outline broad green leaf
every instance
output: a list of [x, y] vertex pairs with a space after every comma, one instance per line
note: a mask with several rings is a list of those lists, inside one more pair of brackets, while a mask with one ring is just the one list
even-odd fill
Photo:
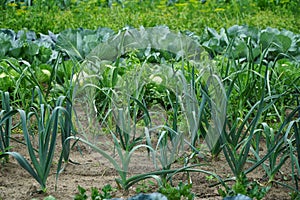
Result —
[[28, 43], [24, 46], [24, 54], [30, 56], [34, 56], [38, 54], [39, 52], [39, 46], [37, 44], [30, 42]]
[[291, 38], [287, 37], [289, 36], [281, 35], [276, 35], [274, 38], [274, 43], [280, 52], [284, 53], [288, 51], [291, 46], [292, 42]]

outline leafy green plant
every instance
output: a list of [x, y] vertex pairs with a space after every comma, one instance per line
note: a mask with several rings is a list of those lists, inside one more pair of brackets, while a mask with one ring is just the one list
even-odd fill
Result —
[[175, 200], [185, 198], [183, 199], [193, 200], [195, 196], [192, 192], [191, 190], [192, 186], [192, 184], [182, 183], [184, 182], [179, 182], [178, 186], [176, 187], [171, 186], [170, 184], [166, 184], [164, 187], [160, 187], [159, 190], [160, 193], [164, 195], [170, 200]]
[[77, 186], [79, 193], [76, 194], [74, 198], [76, 200], [84, 200], [88, 199], [88, 197], [86, 193], [86, 189], [85, 189], [82, 187], [78, 185], [78, 188]]
[[[61, 72], [64, 74], [62, 83], [60, 88], [58, 92], [57, 89], [58, 87], [54, 85], [48, 93], [49, 97], [47, 95], [46, 98], [50, 98], [57, 99], [61, 98], [61, 95], [64, 95], [63, 101], [62, 103], [64, 104], [66, 111], [69, 115], [64, 115], [59, 118], [59, 124], [61, 132], [61, 143], [63, 146], [63, 151], [61, 152], [61, 156], [60, 160], [63, 159], [65, 163], [68, 163], [70, 155], [70, 151], [71, 147], [70, 141], [66, 140], [69, 137], [76, 134], [76, 130], [74, 130], [73, 121], [73, 111], [74, 113], [73, 101], [75, 89], [75, 84], [73, 80], [74, 75], [78, 67], [78, 62], [74, 61], [74, 63], [68, 63], [62, 62], [61, 65], [63, 65]], [[57, 69], [57, 72], [59, 72], [59, 69]], [[51, 84], [51, 81], [49, 81], [49, 84]], [[69, 65], [70, 66], [65, 66], [65, 65]]]
[[[78, 139], [83, 142], [89, 145], [94, 149], [101, 154], [112, 163], [118, 172], [121, 178], [118, 182], [120, 185], [120, 187], [127, 189], [126, 180], [127, 179], [128, 167], [132, 153], [137, 149], [143, 147], [148, 147], [145, 145], [141, 145], [140, 142], [141, 141], [139, 137], [135, 138], [136, 129], [137, 123], [137, 119], [138, 109], [140, 108], [146, 111], [141, 102], [136, 98], [131, 96], [132, 92], [126, 93], [123, 89], [120, 94], [124, 104], [119, 107], [116, 104], [119, 102], [112, 101], [111, 106], [115, 106], [113, 108], [107, 107], [111, 110], [103, 110], [108, 113], [105, 118], [101, 118], [98, 120], [103, 120], [103, 124], [107, 125], [105, 121], [110, 114], [114, 117], [116, 124], [116, 130], [115, 132], [110, 129], [112, 128], [108, 126], [108, 127], [113, 139], [113, 143], [121, 160], [121, 165], [115, 159], [103, 150], [99, 148], [95, 145], [87, 141], [82, 139]], [[98, 115], [98, 113], [95, 113], [94, 106], [94, 100], [96, 92], [99, 88], [94, 82], [86, 82], [82, 87], [86, 89], [83, 91], [88, 93], [88, 95], [80, 95], [84, 98], [88, 98], [89, 105], [91, 109], [90, 109], [92, 113], [87, 117], [93, 117]], [[136, 106], [134, 112], [131, 112], [131, 105]], [[95, 77], [93, 74], [84, 78], [86, 79]], [[65, 142], [72, 138], [76, 140], [76, 137], [69, 137]], [[107, 95], [109, 99], [107, 100], [111, 101], [111, 97]], [[145, 122], [147, 123], [147, 116], [145, 116]], [[94, 65], [88, 67], [92, 68]], [[112, 94], [117, 95], [116, 92]], [[89, 62], [85, 63], [89, 65]], [[114, 98], [118, 100], [118, 97]], [[113, 88], [110, 89], [113, 91]], [[88, 132], [91, 133], [91, 130]]]
[[152, 181], [150, 180], [146, 181], [141, 181], [141, 183], [138, 183], [136, 186], [136, 193], [148, 193], [152, 190], [155, 185], [156, 184]]
[[[56, 198], [54, 196], [50, 195], [42, 199], [45, 200], [56, 200]], [[32, 199], [30, 200], [38, 200], [34, 198]]]
[[298, 191], [294, 191], [296, 192], [291, 192], [290, 194], [291, 200], [299, 200], [300, 199], [300, 195]]
[[[27, 61], [23, 61], [19, 62], [15, 59], [11, 58], [8, 59], [4, 59], [5, 64], [4, 67], [7, 67], [12, 69], [9, 71], [8, 78], [12, 78], [10, 82], [10, 83], [15, 85], [10, 85], [7, 89], [12, 91], [12, 95], [15, 102], [20, 105], [26, 110], [29, 106], [31, 102], [27, 100], [32, 98], [32, 91], [36, 86], [40, 91], [44, 91], [44, 88], [41, 81], [40, 83], [38, 79], [36, 76], [35, 71], [32, 67]], [[46, 97], [45, 99], [46, 94], [42, 93], [43, 98], [45, 101]]]
[[[235, 180], [235, 183], [232, 188], [226, 188], [227, 192], [230, 190], [237, 192], [229, 196], [240, 194], [251, 195], [256, 198], [261, 199], [267, 192], [269, 185], [264, 188], [260, 188], [258, 184], [252, 181], [248, 182], [246, 175], [264, 163], [269, 158], [275, 162], [277, 157], [275, 156], [281, 153], [275, 154], [269, 153], [262, 158], [264, 159], [252, 160], [251, 168], [244, 169], [247, 162], [249, 162], [250, 156], [249, 157], [253, 145], [257, 151], [260, 143], [260, 135], [258, 127], [262, 119], [263, 113], [268, 112], [275, 102], [282, 94], [268, 94], [269, 71], [268, 66], [264, 67], [260, 62], [258, 73], [256, 73], [251, 69], [255, 66], [253, 58], [248, 53], [247, 58], [246, 71], [243, 67], [241, 71], [233, 72], [232, 77], [228, 76], [224, 80], [228, 79], [230, 84], [227, 87], [228, 105], [239, 105], [238, 109], [229, 108], [226, 125], [223, 130], [226, 133], [221, 135], [223, 148], [222, 149], [226, 159], [234, 176], [235, 177], [224, 181]], [[248, 99], [239, 98], [236, 103], [232, 104], [231, 99], [230, 98], [234, 97], [234, 90], [236, 87], [241, 95], [245, 90], [245, 95], [247, 95], [253, 90], [258, 90], [254, 93], [259, 94], [254, 102]], [[280, 152], [283, 148], [276, 145], [272, 139], [272, 133], [268, 132], [268, 148], [274, 153], [276, 146]], [[272, 162], [272, 170], [278, 171], [286, 157], [282, 157], [281, 164], [274, 166], [276, 164]], [[257, 190], [261, 191], [262, 196], [254, 196]], [[244, 65], [239, 63], [236, 66], [237, 68]], [[262, 54], [263, 55], [267, 54], [267, 50], [265, 50]], [[248, 74], [243, 75], [243, 69]], [[226, 70], [224, 71], [227, 73], [230, 71]], [[226, 192], [222, 195], [227, 195]]]
[[90, 52], [93, 49], [100, 43], [107, 40], [107, 38], [113, 34], [112, 30], [108, 28], [99, 28], [95, 30], [83, 29], [68, 29], [61, 32], [57, 38], [57, 42], [55, 43], [56, 47], [63, 51], [67, 53], [67, 54], [70, 58], [74, 58], [80, 61], [84, 59]]
[[[96, 188], [92, 187], [91, 190], [91, 198], [92, 200], [103, 199], [108, 199], [112, 198], [111, 194], [114, 190], [110, 184], [106, 184], [100, 191]], [[76, 194], [74, 198], [74, 200], [83, 200], [88, 199], [88, 195], [86, 193], [86, 189], [85, 189], [78, 185], [78, 190], [80, 192]]]
[[[252, 52], [252, 59], [256, 60], [261, 58], [265, 60], [275, 60], [279, 58], [287, 57], [291, 59], [297, 59], [298, 56], [297, 43], [299, 36], [298, 34], [294, 34], [290, 31], [286, 30], [281, 31], [275, 28], [268, 28], [260, 30], [257, 28], [249, 26], [241, 26], [235, 25], [226, 29], [222, 28], [219, 34], [215, 29], [207, 28], [203, 34], [199, 39], [201, 44], [208, 50], [210, 54], [214, 56], [218, 54], [222, 54], [225, 53], [225, 55], [235, 59], [243, 60], [247, 59], [250, 51]], [[268, 50], [262, 58], [260, 53], [264, 52], [267, 48]], [[229, 53], [225, 52], [229, 49]]]
[[53, 50], [54, 44], [54, 40], [55, 42], [57, 36], [50, 32], [49, 31], [49, 35], [40, 34], [40, 37], [37, 36], [35, 32], [24, 29], [20, 30], [16, 32], [10, 29], [0, 29], [0, 42], [4, 47], [1, 51], [0, 55], [0, 59], [7, 57], [13, 57], [17, 59], [21, 58], [31, 63], [38, 63], [38, 64], [42, 63], [46, 64], [49, 60], [51, 63], [52, 59], [51, 57], [55, 52], [54, 48]]
[[231, 188], [227, 186], [225, 191], [221, 189], [218, 190], [219, 194], [223, 197], [230, 197], [235, 196], [239, 194], [247, 195], [253, 199], [255, 199], [259, 200], [265, 197], [265, 196], [270, 189], [272, 187], [268, 186], [262, 186], [258, 183], [255, 181], [249, 181], [245, 174], [242, 173], [240, 177], [237, 177], [237, 178]]

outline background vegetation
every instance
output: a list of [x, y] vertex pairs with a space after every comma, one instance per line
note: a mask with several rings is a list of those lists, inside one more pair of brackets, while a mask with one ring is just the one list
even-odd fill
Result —
[[209, 0], [147, 0], [117, 1], [111, 0], [107, 1], [101, 0], [63, 0], [57, 1], [51, 0], [47, 1], [13, 0], [15, 1], [2, 0], [2, 7], [0, 11], [0, 27], [12, 29], [16, 31], [26, 28], [34, 31], [38, 33], [47, 33], [48, 30], [57, 33], [69, 28], [76, 29], [76, 28], [95, 29], [99, 27], [108, 27], [116, 31], [126, 26], [139, 27], [139, 26], [150, 27], [158, 25], [165, 25], [169, 27], [173, 30], [188, 30], [199, 34], [203, 32], [204, 28], [208, 26], [217, 30], [221, 28], [227, 28], [233, 25], [247, 25], [254, 26], [258, 28], [274, 27], [280, 29], [286, 29], [298, 33], [300, 28], [299, 13], [299, 2], [295, 0]]

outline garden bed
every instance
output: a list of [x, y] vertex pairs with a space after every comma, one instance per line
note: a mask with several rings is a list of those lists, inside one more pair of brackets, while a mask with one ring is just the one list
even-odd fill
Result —
[[[110, 163], [98, 153], [83, 145], [80, 145], [81, 153], [78, 151], [72, 151], [70, 158], [74, 161], [80, 163], [79, 165], [70, 163], [65, 170], [59, 177], [57, 189], [55, 192], [55, 167], [53, 167], [53, 171], [49, 177], [47, 194], [39, 194], [39, 184], [22, 168], [21, 168], [13, 158], [7, 163], [1, 166], [0, 175], [0, 199], [6, 200], [7, 199], [42, 199], [50, 195], [54, 196], [57, 199], [73, 199], [75, 195], [78, 191], [77, 186], [79, 185], [90, 192], [91, 187], [102, 188], [109, 183], [116, 191], [112, 192], [112, 197], [124, 198], [135, 195], [139, 192], [154, 192], [158, 190], [157, 185], [146, 181], [139, 183], [130, 188], [128, 192], [122, 190], [118, 190], [115, 180], [119, 175]], [[193, 186], [192, 190], [196, 195], [195, 200], [205, 199], [208, 200], [222, 199], [217, 190], [220, 186], [210, 187], [208, 186], [214, 183], [214, 180], [209, 181], [209, 176], [202, 173], [193, 173], [191, 177], [193, 182]], [[154, 170], [153, 164], [146, 151], [137, 151], [131, 161], [130, 170], [130, 174], [135, 174], [148, 172]], [[222, 155], [220, 158], [211, 160], [207, 156], [208, 162], [200, 159], [196, 161], [208, 165], [206, 166], [200, 166], [201, 169], [214, 172], [224, 178], [228, 177], [231, 173], [226, 161]], [[267, 200], [279, 200], [290, 199], [289, 190], [275, 183], [264, 199]], [[281, 170], [282, 174], [278, 174], [275, 178], [279, 181], [290, 183], [290, 181], [283, 181], [287, 177], [290, 171], [288, 161], [285, 166]], [[263, 177], [266, 173], [260, 168], [249, 175], [249, 179], [258, 180], [263, 184], [264, 182]], [[27, 155], [27, 150], [25, 146], [13, 142], [12, 146], [23, 155]], [[186, 177], [184, 173], [174, 176], [174, 185], [179, 181], [185, 181]], [[107, 136], [98, 139], [100, 140], [107, 141]], [[18, 139], [23, 137], [20, 135], [13, 135]], [[57, 162], [58, 157], [54, 158]], [[110, 152], [113, 153], [113, 147]], [[174, 166], [179, 165], [175, 163]]]

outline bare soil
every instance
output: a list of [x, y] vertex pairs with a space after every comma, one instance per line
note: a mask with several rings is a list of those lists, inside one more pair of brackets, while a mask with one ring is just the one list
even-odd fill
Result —
[[[58, 158], [57, 154], [54, 160], [53, 169], [50, 175], [47, 182], [48, 189], [46, 194], [39, 194], [39, 185], [25, 170], [21, 168], [13, 158], [10, 158], [10, 162], [0, 165], [0, 199], [6, 200], [23, 199], [42, 199], [47, 196], [51, 195], [58, 199], [73, 199], [78, 190], [77, 189], [78, 185], [90, 191], [91, 187], [95, 187], [101, 189], [104, 185], [109, 184], [116, 188], [118, 187], [114, 179], [118, 177], [118, 174], [111, 164], [98, 153], [83, 145], [80, 145], [80, 152], [76, 149], [72, 150], [70, 158], [74, 161], [81, 164], [68, 164], [64, 172], [59, 177], [57, 190], [55, 190], [55, 175], [56, 165]], [[191, 175], [193, 183], [193, 191], [196, 195], [196, 200], [205, 199], [222, 199], [218, 194], [217, 190], [220, 186], [209, 187], [213, 182], [207, 180], [207, 175], [202, 173], [194, 173]], [[154, 170], [153, 163], [148, 157], [147, 152], [142, 150], [136, 152], [130, 163], [130, 167], [129, 176], [136, 174], [148, 172]], [[213, 172], [224, 178], [233, 176], [224, 158], [221, 155], [219, 159], [205, 161], [200, 159], [196, 161], [204, 165], [198, 168]], [[273, 185], [271, 190], [264, 199], [268, 200], [281, 199], [290, 199], [289, 193], [288, 189], [279, 185]], [[143, 188], [141, 184], [137, 184], [130, 188], [128, 192], [119, 189], [113, 193], [113, 197], [124, 198], [137, 194], [137, 187]], [[266, 174], [260, 169], [250, 174], [249, 178], [260, 181], [263, 185], [264, 182], [263, 177]], [[27, 155], [27, 150], [25, 146], [12, 141], [13, 150], [18, 152], [23, 155]], [[282, 168], [282, 174], [278, 175], [277, 180], [283, 181], [283, 177], [289, 177], [289, 165], [288, 164]], [[184, 173], [174, 176], [174, 182], [187, 179]], [[157, 191], [157, 186], [153, 185], [145, 192], [152, 192]], [[105, 141], [109, 139], [105, 135], [99, 140]], [[22, 135], [13, 135], [18, 139], [22, 139]], [[174, 164], [174, 166], [182, 164], [179, 162]], [[108, 151], [113, 152], [113, 146]], [[59, 151], [60, 146], [58, 143], [57, 147]], [[287, 181], [285, 182], [291, 184], [291, 182]], [[143, 183], [147, 184], [147, 180]]]

